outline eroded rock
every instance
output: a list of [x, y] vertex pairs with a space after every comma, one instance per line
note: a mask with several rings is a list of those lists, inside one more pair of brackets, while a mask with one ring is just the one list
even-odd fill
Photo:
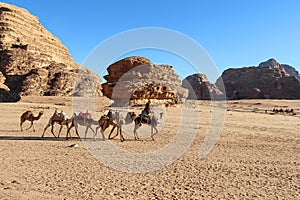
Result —
[[189, 94], [188, 98], [190, 99], [197, 100], [212, 100], [210, 99], [216, 100], [223, 99], [225, 98], [224, 94], [221, 89], [220, 89], [214, 84], [210, 82], [205, 74], [194, 74], [185, 78], [182, 83], [182, 87], [186, 88], [189, 90]]
[[145, 103], [149, 98], [159, 103], [178, 103], [184, 100], [188, 96], [188, 91], [181, 87], [179, 76], [174, 71], [172, 66], [168, 65], [160, 65], [152, 64], [149, 59], [143, 57], [133, 56], [121, 60], [113, 64], [108, 67], [108, 75], [103, 77], [108, 81], [102, 85], [104, 95], [116, 101], [121, 102], [120, 104], [133, 103]]
[[[99, 76], [89, 70], [74, 62], [66, 47], [61, 43], [59, 39], [49, 32], [39, 23], [38, 18], [30, 14], [27, 10], [5, 3], [0, 3], [0, 70], [5, 79], [4, 83], [11, 91], [3, 95], [10, 93], [21, 95], [37, 95], [41, 96], [45, 95], [58, 96], [70, 96], [74, 93], [79, 95], [94, 96], [101, 96], [101, 82]], [[75, 84], [75, 81], [80, 82], [80, 80], [84, 81], [82, 85], [89, 83], [90, 86], [89, 91], [82, 91], [86, 89]], [[9, 94], [5, 99], [9, 98]], [[78, 76], [80, 77], [78, 81]]]

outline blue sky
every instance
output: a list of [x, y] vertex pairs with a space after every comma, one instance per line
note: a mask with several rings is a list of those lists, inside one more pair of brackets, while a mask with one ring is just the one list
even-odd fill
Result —
[[[261, 62], [274, 57], [278, 62], [293, 65], [299, 72], [300, 66], [299, 54], [300, 50], [300, 1], [258, 0], [206, 0], [189, 0], [185, 1], [165, 0], [154, 0], [150, 1], [144, 0], [111, 1], [93, 0], [75, 0], [71, 1], [53, 0], [44, 1], [28, 0], [7, 0], [6, 2], [22, 7], [39, 17], [41, 24], [61, 40], [67, 47], [76, 62], [83, 63], [85, 59], [94, 48], [102, 42], [114, 35], [130, 29], [146, 27], [159, 27], [171, 29], [182, 33], [192, 38], [206, 50], [216, 65], [220, 73], [225, 69], [232, 67], [256, 66]], [[166, 52], [152, 51], [147, 50], [133, 52], [127, 55], [140, 55], [149, 57], [155, 63], [172, 64], [181, 77], [199, 72], [184, 60]]]

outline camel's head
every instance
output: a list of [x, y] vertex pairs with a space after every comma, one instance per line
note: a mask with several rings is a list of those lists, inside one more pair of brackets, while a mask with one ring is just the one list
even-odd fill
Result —
[[41, 117], [43, 115], [43, 111], [40, 111], [39, 114]]
[[134, 119], [136, 118], [136, 116], [135, 112], [129, 112], [131, 118]]

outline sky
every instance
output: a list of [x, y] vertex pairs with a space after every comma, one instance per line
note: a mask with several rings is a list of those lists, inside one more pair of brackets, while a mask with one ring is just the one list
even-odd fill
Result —
[[[300, 72], [300, 61], [299, 57], [300, 49], [300, 0], [288, 0], [284, 1], [276, 0], [182, 0], [132, 0], [120, 1], [112, 0], [108, 1], [102, 0], [75, 0], [71, 1], [53, 0], [44, 1], [30, 0], [8, 0], [3, 2], [10, 3], [26, 9], [34, 15], [38, 16], [42, 25], [62, 41], [76, 62], [83, 64], [94, 49], [99, 45], [113, 36], [128, 30], [146, 27], [159, 27], [173, 30], [186, 36], [198, 43], [207, 53], [215, 65], [218, 73], [221, 74], [223, 70], [234, 67], [255, 66], [262, 62], [274, 57], [279, 63], [292, 65]], [[187, 60], [171, 52], [154, 49], [141, 49], [118, 56], [121, 58], [133, 55], [146, 56], [154, 63], [172, 65], [181, 78], [194, 73], [201, 73], [201, 66], [194, 66]], [[101, 75], [104, 73], [91, 68]]]

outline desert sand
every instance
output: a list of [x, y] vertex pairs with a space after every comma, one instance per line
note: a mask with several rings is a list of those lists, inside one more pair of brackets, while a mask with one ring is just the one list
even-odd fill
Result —
[[[210, 102], [204, 101], [190, 102], [184, 106], [189, 108], [191, 112], [198, 113], [199, 119], [191, 118], [190, 123], [185, 129], [185, 133], [195, 132], [195, 137], [183, 155], [170, 164], [155, 171], [140, 173], [131, 173], [109, 167], [99, 160], [89, 151], [81, 140], [77, 139], [65, 140], [66, 128], [62, 129], [61, 138], [54, 138], [48, 129], [44, 139], [40, 138], [49, 118], [55, 109], [64, 110], [70, 117], [72, 113], [72, 98], [62, 97], [23, 97], [21, 101], [16, 103], [0, 103], [1, 114], [0, 129], [0, 199], [299, 199], [300, 193], [300, 100], [249, 100], [227, 101], [226, 106], [226, 115], [222, 132], [211, 152], [204, 158], [199, 158], [199, 150], [209, 129], [212, 109]], [[119, 137], [109, 141], [102, 141], [99, 133], [96, 141], [99, 146], [105, 142], [109, 142], [128, 152], [144, 153], [162, 148], [172, 140], [178, 132], [180, 117], [186, 117], [178, 115], [182, 107], [176, 106], [164, 110], [164, 122], [154, 141], [148, 138], [143, 132], [150, 131], [150, 127], [144, 127], [138, 130], [143, 139], [139, 141], [135, 141], [132, 133], [124, 130], [125, 142], [120, 142]], [[36, 116], [40, 110], [45, 114], [35, 123], [36, 133], [31, 130], [20, 132], [20, 115], [27, 110], [31, 110]], [[109, 103], [108, 99], [100, 98], [97, 102], [95, 119], [105, 112]], [[296, 115], [271, 113], [272, 108], [293, 108]], [[200, 126], [196, 130], [192, 124], [196, 123]], [[133, 130], [133, 123], [125, 129]], [[78, 144], [77, 148], [68, 147], [73, 144]], [[23, 127], [28, 127], [30, 122], [25, 122]], [[105, 130], [106, 138], [111, 130]], [[137, 112], [142, 108], [131, 108]], [[92, 133], [88, 131], [88, 137], [92, 138]], [[56, 136], [59, 127], [55, 126]], [[71, 136], [75, 137], [74, 129]]]

